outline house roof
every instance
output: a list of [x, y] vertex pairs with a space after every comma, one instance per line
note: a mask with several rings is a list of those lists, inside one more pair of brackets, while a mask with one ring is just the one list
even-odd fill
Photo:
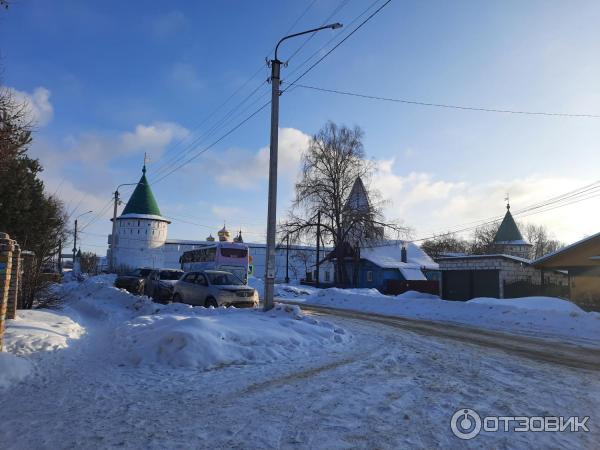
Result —
[[448, 256], [444, 256], [436, 258], [436, 261], [460, 260], [467, 259], [474, 259], [497, 258], [503, 258], [515, 261], [521, 263], [528, 264], [528, 265], [532, 263], [532, 261], [527, 259], [511, 255], [503, 254], [483, 254], [479, 255], [470, 255]]
[[600, 256], [600, 233], [596, 233], [560, 249], [536, 259], [533, 263], [536, 267], [564, 267], [587, 266], [596, 266], [600, 262], [598, 256]]
[[162, 216], [156, 201], [146, 177], [146, 168], [144, 164], [142, 171], [142, 175], [134, 191], [126, 205], [121, 215], [135, 214], [153, 216]]
[[[421, 248], [412, 242], [402, 241], [383, 241], [378, 245], [376, 244], [369, 247], [364, 247], [360, 249], [360, 255], [361, 259], [365, 259], [383, 268], [414, 269], [428, 268], [429, 269], [438, 269], [438, 264], [433, 261]], [[406, 248], [407, 252], [407, 263], [401, 261], [401, 251], [403, 244]]]
[[510, 211], [510, 205], [507, 203], [507, 210], [494, 239], [494, 243], [499, 244], [528, 245], [530, 245], [523, 237]]

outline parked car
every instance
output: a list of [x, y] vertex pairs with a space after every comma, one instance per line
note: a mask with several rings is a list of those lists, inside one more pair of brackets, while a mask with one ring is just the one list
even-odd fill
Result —
[[138, 268], [129, 274], [125, 275], [121, 275], [117, 277], [114, 284], [116, 288], [121, 288], [125, 289], [130, 292], [137, 295], [142, 295], [144, 291], [144, 280], [149, 274], [154, 269], [150, 268]]
[[180, 280], [175, 283], [173, 298], [173, 302], [180, 302], [193, 305], [209, 307], [227, 306], [246, 307], [253, 307], [258, 306], [259, 298], [256, 290], [244, 284], [240, 279], [230, 272], [213, 270], [207, 270], [203, 271], [196, 271], [185, 273]]
[[144, 281], [144, 294], [152, 298], [158, 302], [169, 302], [172, 298], [175, 283], [180, 279], [184, 272], [182, 270], [174, 269], [155, 269], [148, 274]]

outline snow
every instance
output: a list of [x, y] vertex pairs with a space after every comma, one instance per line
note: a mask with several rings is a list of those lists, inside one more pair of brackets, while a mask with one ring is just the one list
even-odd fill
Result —
[[469, 301], [468, 303], [472, 303], [485, 305], [504, 306], [530, 310], [563, 312], [575, 314], [587, 314], [583, 310], [573, 303], [559, 298], [547, 297], [537, 296], [539, 297], [531, 297], [508, 299], [486, 298], [477, 298]]
[[[10, 378], [11, 388], [0, 391], [0, 433], [3, 449], [101, 448], [148, 449], [193, 448], [317, 448], [330, 449], [361, 448], [460, 448], [466, 444], [450, 434], [449, 419], [459, 407], [472, 407], [483, 415], [590, 415], [593, 421], [600, 413], [600, 381], [594, 371], [529, 360], [520, 356], [463, 342], [418, 335], [396, 328], [349, 319], [314, 317], [294, 306], [280, 306], [270, 314], [255, 310], [193, 308], [183, 304], [159, 305], [111, 286], [112, 276], [102, 276], [65, 284], [56, 289], [66, 300], [62, 309], [35, 311], [46, 313], [41, 317], [28, 317], [8, 322], [9, 330], [30, 320], [32, 325], [19, 331], [22, 344], [27, 332], [35, 339], [33, 321], [43, 325], [48, 339], [54, 339], [47, 329], [54, 323], [67, 337], [62, 347], [47, 351], [43, 345], [17, 346], [30, 349], [21, 357], [0, 353], [0, 381]], [[592, 426], [590, 433], [485, 433], [466, 445], [477, 448], [597, 448], [598, 430]], [[327, 295], [380, 302], [440, 301], [412, 293], [392, 299], [371, 290], [328, 290]], [[325, 291], [299, 286], [277, 286], [277, 291], [296, 299], [314, 297]], [[508, 306], [462, 303], [464, 308], [509, 308]], [[78, 324], [85, 332], [75, 332], [72, 323]], [[14, 331], [7, 342], [15, 348]]]
[[477, 298], [467, 302], [441, 300], [438, 296], [410, 291], [397, 296], [386, 296], [373, 289], [339, 289], [335, 288], [316, 290], [306, 295], [293, 297], [286, 297], [280, 286], [277, 291], [282, 299], [288, 298], [301, 304], [321, 306], [400, 317], [465, 325], [515, 334], [573, 343], [600, 348], [600, 314], [595, 312], [585, 312], [571, 302], [557, 298], [543, 297], [533, 297], [509, 299], [505, 300], [486, 298]]
[[212, 309], [198, 308], [179, 308], [178, 313], [167, 313], [168, 307], [159, 314], [141, 316], [124, 324], [116, 330], [115, 351], [120, 353], [124, 360], [132, 364], [164, 365], [172, 367], [192, 367], [205, 370], [232, 364], [263, 363], [310, 354], [324, 347], [342, 344], [349, 338], [343, 329], [334, 326], [328, 322], [319, 321], [303, 315], [298, 307], [278, 305], [267, 314], [260, 310], [227, 308]]
[[26, 378], [32, 371], [32, 365], [28, 360], [14, 355], [10, 353], [0, 352], [0, 394], [2, 389], [4, 389]]
[[[366, 259], [383, 268], [406, 268], [419, 269], [423, 267], [431, 269], [437, 269], [438, 265], [418, 246], [412, 242], [404, 241], [385, 241], [380, 244], [369, 247], [364, 247], [360, 249], [360, 255], [362, 259]], [[406, 248], [407, 252], [407, 263], [401, 262], [401, 251], [403, 244]]]
[[16, 319], [9, 321], [5, 334], [5, 343], [6, 351], [23, 356], [42, 351], [51, 351], [66, 348], [72, 339], [77, 339], [84, 333], [84, 329], [70, 318], [50, 310], [25, 310], [19, 312]]

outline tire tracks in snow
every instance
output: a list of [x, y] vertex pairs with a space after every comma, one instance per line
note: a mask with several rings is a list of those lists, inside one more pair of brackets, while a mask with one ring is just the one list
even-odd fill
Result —
[[560, 342], [518, 335], [511, 335], [506, 333], [466, 326], [447, 323], [370, 313], [307, 304], [286, 299], [276, 298], [277, 302], [299, 306], [304, 310], [318, 314], [378, 323], [384, 325], [423, 335], [456, 340], [461, 342], [500, 350], [526, 358], [571, 367], [600, 371], [600, 349], [579, 346]]

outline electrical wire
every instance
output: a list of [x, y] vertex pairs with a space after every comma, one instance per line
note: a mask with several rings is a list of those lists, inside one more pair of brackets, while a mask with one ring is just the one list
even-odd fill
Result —
[[319, 87], [301, 84], [295, 85], [300, 88], [323, 92], [374, 100], [422, 106], [449, 109], [473, 111], [492, 113], [512, 114], [521, 115], [552, 116], [578, 118], [600, 118], [600, 115], [593, 114], [549, 112], [504, 109], [484, 107], [470, 106], [436, 103], [409, 100], [364, 94], [334, 89], [323, 88]]

